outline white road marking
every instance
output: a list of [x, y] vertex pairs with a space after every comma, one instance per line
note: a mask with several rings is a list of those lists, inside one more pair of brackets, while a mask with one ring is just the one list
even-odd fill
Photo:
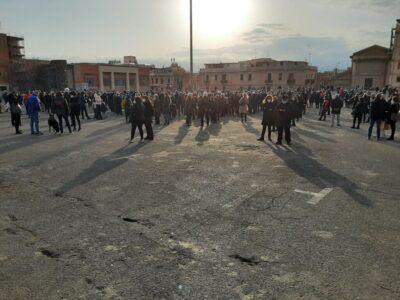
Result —
[[317, 193], [311, 192], [295, 189], [295, 192], [303, 194], [312, 195], [313, 197], [308, 201], [306, 202], [309, 204], [315, 205], [317, 204], [330, 193], [333, 189], [334, 188], [326, 188]]

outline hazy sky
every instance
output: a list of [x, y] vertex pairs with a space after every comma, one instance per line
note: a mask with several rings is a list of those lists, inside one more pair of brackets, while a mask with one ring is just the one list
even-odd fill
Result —
[[[390, 30], [400, 16], [400, 0], [194, 0], [195, 69], [202, 67], [205, 62], [235, 61], [260, 57], [271, 57], [275, 59], [300, 60], [308, 59], [311, 51], [311, 63], [323, 70], [333, 69], [337, 65], [341, 68], [351, 65], [349, 56], [355, 51], [374, 44], [389, 47]], [[26, 56], [38, 58], [65, 58], [72, 62], [87, 61], [107, 61], [111, 59], [121, 59], [125, 55], [136, 55], [140, 63], [154, 63], [158, 66], [169, 65], [171, 56], [186, 69], [188, 65], [189, 27], [189, 0], [0, 0], [0, 20], [3, 32], [20, 34], [25, 37]]]

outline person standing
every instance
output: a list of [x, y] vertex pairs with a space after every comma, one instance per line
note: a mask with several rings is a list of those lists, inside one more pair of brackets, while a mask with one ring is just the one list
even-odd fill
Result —
[[375, 122], [377, 125], [377, 140], [379, 140], [381, 136], [381, 123], [385, 118], [387, 105], [385, 100], [383, 99], [381, 94], [378, 94], [375, 98], [371, 104], [370, 113], [370, 124], [368, 132], [368, 138], [370, 141], [372, 134], [373, 129]]
[[399, 118], [399, 112], [400, 108], [399, 101], [399, 96], [397, 95], [392, 97], [391, 104], [389, 105], [388, 112], [388, 124], [390, 125], [391, 129], [391, 136], [387, 139], [393, 141], [394, 139], [396, 127], [396, 123]]
[[80, 113], [81, 106], [80, 99], [77, 95], [75, 91], [74, 91], [70, 93], [69, 98], [70, 115], [72, 123], [73, 131], [76, 131], [76, 123], [78, 123], [78, 131], [80, 131], [81, 130]]
[[90, 120], [90, 118], [88, 114], [87, 107], [87, 98], [85, 92], [82, 92], [78, 94], [80, 106], [80, 109], [82, 120], [85, 118], [86, 115], [87, 120]]
[[31, 96], [29, 98], [27, 102], [27, 113], [30, 119], [31, 136], [32, 135], [43, 135], [43, 134], [39, 129], [39, 113], [41, 110], [40, 100], [39, 99], [36, 92], [33, 92]]
[[146, 130], [147, 135], [148, 136], [144, 139], [152, 141], [154, 139], [154, 135], [152, 125], [152, 119], [154, 115], [154, 109], [153, 105], [150, 100], [146, 95], [144, 98], [145, 99], [144, 104], [144, 122]]
[[271, 135], [273, 127], [275, 124], [274, 118], [276, 105], [277, 104], [273, 96], [269, 94], [266, 98], [262, 103], [263, 114], [262, 125], [263, 125], [261, 137], [257, 140], [260, 141], [264, 141], [267, 128], [268, 126], [268, 140], [271, 141]]
[[249, 96], [245, 93], [244, 92], [240, 100], [239, 101], [239, 112], [241, 117], [241, 121], [242, 123], [247, 122], [247, 113], [249, 109]]
[[[355, 96], [352, 111], [353, 121], [353, 125], [351, 128], [355, 129], [360, 129], [360, 125], [362, 121], [363, 111], [363, 104], [359, 98]], [[356, 125], [356, 121], [357, 123], [357, 128]]]
[[18, 98], [15, 94], [15, 92], [12, 92], [8, 98], [9, 103], [10, 107], [11, 117], [11, 122], [14, 127], [15, 127], [16, 133], [14, 134], [22, 134], [22, 131], [18, 130], [21, 125], [21, 119], [22, 109], [18, 100]]
[[283, 97], [281, 101], [277, 103], [276, 110], [276, 117], [278, 129], [278, 140], [276, 144], [278, 145], [282, 145], [283, 133], [284, 130], [285, 134], [285, 139], [288, 145], [291, 145], [291, 131], [290, 133], [291, 121], [292, 113], [288, 99], [288, 95], [283, 95]]
[[69, 108], [68, 104], [66, 100], [63, 96], [61, 92], [57, 92], [56, 96], [54, 100], [52, 108], [52, 112], [57, 116], [59, 122], [60, 130], [61, 134], [63, 134], [63, 118], [65, 121], [65, 123], [69, 131], [69, 133], [73, 133], [72, 132], [68, 117], [69, 115]]
[[340, 119], [341, 109], [343, 106], [343, 102], [339, 96], [335, 96], [332, 100], [331, 105], [331, 124], [332, 128], [334, 125], [335, 117], [337, 120], [337, 126], [340, 127]]
[[142, 103], [142, 99], [139, 97], [135, 97], [135, 102], [132, 107], [131, 114], [132, 127], [131, 128], [131, 138], [130, 142], [132, 143], [135, 135], [136, 129], [137, 128], [138, 128], [141, 138], [141, 142], [143, 139], [143, 124], [145, 120], [144, 112], [145, 110], [144, 104]]
[[101, 96], [100, 97], [99, 92], [96, 92], [94, 95], [94, 100], [95, 114], [95, 118], [98, 120], [102, 120], [102, 116], [101, 107], [103, 102]]

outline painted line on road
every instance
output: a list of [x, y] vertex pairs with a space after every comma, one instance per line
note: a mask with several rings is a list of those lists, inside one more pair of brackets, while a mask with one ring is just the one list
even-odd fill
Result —
[[305, 194], [313, 196], [309, 201], [306, 202], [309, 204], [315, 205], [317, 204], [331, 192], [333, 191], [333, 188], [326, 188], [317, 193], [295, 189], [295, 192], [303, 194]]

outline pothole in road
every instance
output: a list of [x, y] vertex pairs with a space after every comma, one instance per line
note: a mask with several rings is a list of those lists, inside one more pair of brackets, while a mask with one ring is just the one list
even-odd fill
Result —
[[255, 257], [254, 256], [248, 257], [243, 256], [238, 254], [228, 256], [234, 259], [238, 260], [243, 263], [245, 263], [252, 266], [258, 265], [261, 261], [259, 260]]
[[[139, 224], [148, 228], [151, 228], [155, 226], [151, 221], [147, 220], [143, 220], [127, 217], [122, 217], [123, 222], [124, 221], [130, 223], [135, 223]], [[120, 217], [121, 219], [121, 216], [119, 216]]]
[[57, 252], [53, 250], [42, 248], [43, 249], [39, 249], [40, 253], [41, 253], [45, 256], [52, 258], [59, 258], [60, 256], [61, 255]]

